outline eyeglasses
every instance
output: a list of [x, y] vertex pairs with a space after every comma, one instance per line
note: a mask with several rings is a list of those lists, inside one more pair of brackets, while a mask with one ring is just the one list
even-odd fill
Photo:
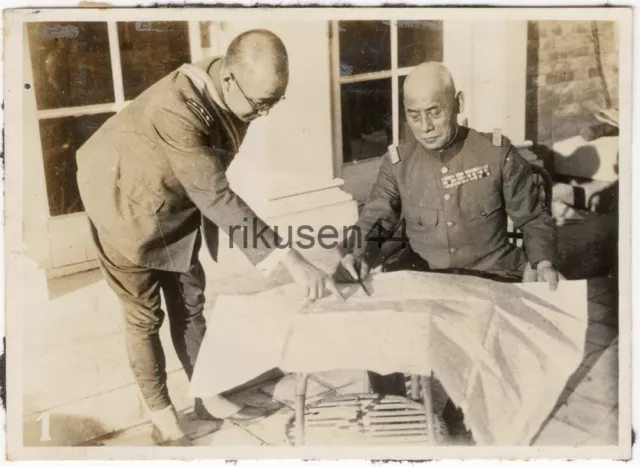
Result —
[[267, 111], [279, 102], [285, 99], [285, 96], [277, 97], [265, 100], [259, 104], [252, 100], [245, 94], [238, 81], [232, 73], [230, 76], [235, 82], [239, 90], [252, 109], [256, 114], [261, 114]]

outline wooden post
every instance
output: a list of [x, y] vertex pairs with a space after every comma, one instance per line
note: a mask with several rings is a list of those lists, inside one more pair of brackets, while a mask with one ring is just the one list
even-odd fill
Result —
[[417, 401], [419, 400], [420, 396], [420, 385], [419, 376], [415, 375], [411, 375], [411, 396], [412, 400]]
[[304, 427], [305, 419], [305, 403], [308, 377], [306, 373], [297, 373], [296, 376], [296, 389], [295, 387], [296, 397], [295, 415], [296, 423], [296, 445], [305, 445], [305, 431]]
[[436, 437], [435, 430], [434, 410], [433, 409], [431, 389], [431, 376], [421, 376], [420, 378], [421, 382], [423, 399], [428, 436], [432, 439], [434, 444], [438, 444], [438, 441]]

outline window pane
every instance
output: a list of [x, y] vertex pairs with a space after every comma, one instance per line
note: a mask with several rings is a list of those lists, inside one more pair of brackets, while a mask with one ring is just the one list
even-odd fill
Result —
[[76, 151], [113, 113], [40, 120], [40, 130], [49, 208], [51, 216], [55, 216], [84, 211], [78, 189], [76, 176], [77, 166], [75, 158]]
[[342, 134], [343, 138], [343, 158], [344, 162], [356, 161], [380, 156], [384, 154], [392, 140], [391, 79], [386, 79], [376, 80], [341, 85]]
[[443, 58], [443, 28], [442, 21], [398, 21], [398, 66], [402, 68], [407, 67], [415, 66], [425, 61], [436, 61], [441, 62]]
[[398, 78], [399, 88], [399, 140], [400, 144], [411, 141], [414, 137], [412, 132], [408, 125], [405, 112], [404, 101], [404, 97], [403, 86], [407, 76], [401, 76]]
[[31, 23], [27, 25], [37, 106], [39, 110], [67, 107], [109, 103], [114, 101], [114, 94], [107, 26], [105, 22], [81, 22], [48, 23]]
[[391, 66], [390, 39], [390, 21], [339, 21], [340, 76], [345, 76], [383, 70], [390, 70]]
[[188, 22], [119, 22], [118, 27], [118, 33], [122, 67], [124, 92], [126, 101], [136, 97], [146, 89], [186, 62], [190, 62]]

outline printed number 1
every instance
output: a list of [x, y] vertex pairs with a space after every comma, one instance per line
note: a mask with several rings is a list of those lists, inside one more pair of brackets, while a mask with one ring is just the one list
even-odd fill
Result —
[[35, 420], [42, 423], [41, 428], [41, 434], [40, 441], [42, 442], [51, 441], [50, 430], [50, 416], [48, 412], [44, 412]]

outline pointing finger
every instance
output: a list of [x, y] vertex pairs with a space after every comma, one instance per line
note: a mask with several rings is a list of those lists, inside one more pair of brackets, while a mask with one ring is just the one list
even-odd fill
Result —
[[316, 300], [317, 298], [317, 284], [312, 283], [309, 287], [309, 298], [312, 300]]
[[548, 270], [546, 273], [546, 278], [549, 283], [549, 285], [550, 289], [554, 291], [557, 290], [558, 284], [558, 275], [556, 271], [552, 270]]

